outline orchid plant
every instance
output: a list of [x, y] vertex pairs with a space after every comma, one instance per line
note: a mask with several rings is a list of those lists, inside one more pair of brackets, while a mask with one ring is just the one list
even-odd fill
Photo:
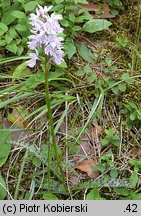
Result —
[[58, 148], [56, 142], [54, 130], [54, 125], [51, 107], [51, 101], [49, 91], [49, 85], [48, 76], [51, 65], [52, 64], [60, 64], [63, 60], [63, 46], [62, 41], [63, 43], [63, 37], [59, 34], [63, 32], [63, 28], [60, 26], [59, 22], [62, 18], [62, 16], [53, 12], [50, 16], [48, 12], [51, 10], [52, 6], [47, 7], [47, 6], [43, 7], [39, 5], [37, 9], [36, 10], [36, 14], [30, 14], [30, 18], [29, 18], [31, 26], [32, 26], [31, 31], [30, 29], [31, 34], [29, 37], [28, 47], [32, 52], [29, 53], [29, 58], [31, 58], [27, 61], [27, 65], [32, 68], [36, 65], [37, 60], [41, 60], [40, 57], [40, 52], [43, 51], [45, 58], [45, 80], [46, 100], [49, 123], [48, 132], [49, 136], [48, 157], [48, 184], [50, 187], [50, 148], [52, 143], [53, 145], [54, 151], [57, 163], [57, 165], [60, 170], [63, 179], [62, 180], [65, 186], [65, 180], [58, 152]]

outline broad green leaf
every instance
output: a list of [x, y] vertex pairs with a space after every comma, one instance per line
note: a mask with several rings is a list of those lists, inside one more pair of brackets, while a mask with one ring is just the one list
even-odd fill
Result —
[[108, 28], [112, 23], [106, 20], [102, 19], [94, 19], [87, 21], [84, 25], [83, 27], [84, 31], [91, 33], [92, 33], [103, 30]]
[[17, 32], [16, 32], [15, 28], [10, 28], [8, 33], [9, 33], [12, 38], [15, 38], [17, 36]]
[[126, 83], [120, 83], [118, 86], [118, 87], [120, 90], [120, 91], [124, 92], [126, 89]]
[[135, 172], [134, 171], [130, 177], [129, 182], [132, 186], [136, 187], [135, 186], [137, 185], [138, 181], [138, 174]]
[[81, 68], [77, 70], [76, 75], [81, 77], [85, 75], [85, 72], [83, 68]]
[[11, 150], [11, 145], [8, 141], [12, 140], [11, 139], [11, 135], [10, 132], [5, 129], [4, 129], [2, 125], [0, 125], [0, 167], [2, 167], [5, 163], [8, 157]]
[[104, 172], [106, 169], [106, 163], [100, 163], [95, 166], [91, 168], [94, 170], [97, 170], [101, 172]]
[[4, 200], [5, 196], [6, 198], [7, 193], [6, 188], [5, 190], [6, 186], [6, 185], [0, 173], [0, 200]]
[[97, 74], [94, 72], [90, 72], [92, 73], [88, 76], [87, 80], [89, 83], [93, 83], [96, 79], [97, 78]]
[[83, 69], [86, 74], [90, 74], [93, 73], [93, 72], [90, 66], [89, 65], [85, 65], [83, 68]]
[[0, 30], [0, 36], [4, 35], [5, 32], [1, 29]]
[[24, 24], [20, 24], [22, 23], [18, 24], [15, 26], [15, 28], [18, 32], [22, 32], [27, 31], [27, 26]]
[[24, 8], [26, 12], [29, 11], [33, 11], [38, 4], [36, 1], [32, 1], [28, 2], [27, 4], [25, 4]]
[[76, 52], [76, 48], [73, 42], [69, 41], [66, 41], [64, 45], [64, 49], [66, 54], [67, 54], [69, 59], [71, 59]]
[[136, 193], [131, 191], [131, 195], [130, 195], [133, 200], [141, 200], [141, 193]]
[[85, 66], [77, 70], [76, 75], [79, 76], [84, 76], [86, 74], [91, 74], [93, 72], [90, 66], [88, 65]]
[[13, 38], [9, 32], [5, 35], [5, 40], [7, 44], [10, 44], [13, 39]]
[[110, 176], [113, 178], [117, 178], [118, 176], [118, 171], [116, 169], [112, 169], [110, 173]]
[[127, 196], [131, 195], [130, 194], [130, 191], [128, 189], [124, 188], [114, 188], [114, 192], [115, 192], [120, 195]]
[[20, 56], [24, 50], [24, 48], [22, 44], [20, 44], [19, 46], [18, 44], [17, 51], [17, 55]]
[[0, 40], [0, 46], [5, 46], [6, 45], [6, 41], [4, 40]]
[[104, 138], [104, 140], [103, 138], [101, 143], [104, 147], [105, 146], [109, 144], [109, 139], [108, 138]]
[[61, 25], [65, 27], [68, 27], [69, 26], [69, 22], [66, 20], [64, 19], [60, 21]]
[[12, 41], [11, 43], [6, 46], [7, 50], [8, 50], [13, 53], [16, 54], [17, 50], [17, 45]]
[[20, 18], [25, 18], [25, 16], [24, 12], [18, 11], [19, 10], [16, 10], [12, 11], [11, 15], [15, 17], [15, 18], [22, 19]]
[[11, 2], [8, 0], [1, 0], [0, 3], [1, 3], [1, 7], [3, 11], [7, 10], [8, 7], [9, 9]]
[[86, 20], [88, 20], [92, 19], [92, 15], [88, 14], [83, 14], [83, 15], [76, 17], [76, 22], [78, 23], [82, 23]]
[[9, 31], [8, 30], [8, 28], [6, 24], [1, 22], [0, 23], [0, 29], [5, 32]]
[[116, 85], [116, 87], [114, 87], [111, 89], [113, 93], [117, 95], [119, 93], [119, 89]]
[[90, 63], [95, 63], [94, 56], [90, 49], [82, 43], [77, 43], [76, 45], [78, 53], [81, 57], [82, 58], [86, 61]]
[[16, 10], [20, 9], [20, 5], [19, 4], [15, 4], [11, 6], [10, 7], [5, 13], [4, 13], [2, 17], [1, 22], [6, 23], [4, 24], [8, 25], [15, 21], [16, 17], [12, 16], [11, 13], [15, 10]]
[[137, 160], [133, 159], [129, 161], [130, 164], [134, 166], [141, 167], [141, 160]]
[[76, 18], [74, 14], [70, 13], [69, 16], [69, 20], [74, 23], [75, 23]]
[[41, 165], [41, 161], [38, 157], [34, 157], [32, 160], [33, 165], [36, 167], [40, 167]]
[[48, 193], [44, 193], [43, 198], [45, 200], [58, 200], [58, 199], [54, 194]]
[[136, 80], [134, 78], [130, 77], [129, 73], [124, 73], [122, 76], [122, 80], [123, 80], [127, 83], [131, 84]]
[[86, 199], [87, 200], [100, 200], [101, 199], [98, 188], [98, 187], [97, 183], [94, 188], [95, 189], [93, 189], [87, 194]]
[[134, 112], [129, 115], [131, 121], [134, 121], [136, 118], [137, 117], [136, 112]]

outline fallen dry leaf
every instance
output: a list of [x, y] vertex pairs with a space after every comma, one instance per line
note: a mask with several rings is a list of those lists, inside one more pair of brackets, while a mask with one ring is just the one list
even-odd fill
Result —
[[89, 141], [89, 139], [86, 134], [82, 134], [81, 137], [81, 143], [79, 149], [79, 150], [74, 157], [73, 161], [76, 163], [80, 160], [84, 160], [85, 159], [91, 154], [93, 154], [93, 149]]
[[7, 129], [14, 129], [16, 130], [14, 131], [11, 130], [11, 137], [12, 141], [14, 141], [15, 142], [20, 140], [21, 139], [26, 139], [30, 136], [28, 135], [31, 135], [31, 131], [25, 130], [27, 131], [23, 130], [18, 130], [21, 129], [17, 127], [12, 125], [5, 117], [2, 122], [4, 127]]
[[99, 172], [98, 171], [94, 171], [92, 168], [92, 166], [96, 165], [96, 161], [95, 161], [91, 159], [89, 160], [85, 160], [79, 163], [75, 166], [75, 169], [77, 169], [83, 172], [87, 173], [87, 175], [91, 178], [95, 179], [99, 176]]
[[137, 148], [134, 148], [131, 152], [131, 156], [133, 157], [137, 157], [141, 156], [141, 149]]
[[[29, 114], [27, 110], [22, 107], [18, 106], [20, 107], [17, 107], [13, 108], [12, 112], [10, 113], [8, 113], [7, 118], [7, 120], [15, 126], [21, 129], [23, 129], [27, 128], [29, 123], [28, 121], [24, 121], [24, 117]], [[30, 127], [31, 129], [31, 126]]]
[[[116, 15], [112, 15], [110, 12], [111, 10], [109, 6], [107, 6], [109, 5], [105, 3], [101, 4], [100, 3], [98, 4], [91, 3], [87, 4], [81, 4], [81, 7], [86, 8], [91, 14], [92, 12], [93, 17], [96, 18], [104, 18], [102, 19], [107, 18], [114, 18], [115, 16]], [[100, 12], [102, 13], [98, 14], [96, 13], [100, 11]]]

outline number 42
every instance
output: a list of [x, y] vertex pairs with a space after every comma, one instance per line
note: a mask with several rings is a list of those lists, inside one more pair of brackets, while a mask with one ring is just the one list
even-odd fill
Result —
[[137, 204], [128, 204], [127, 208], [126, 206], [126, 211], [130, 212], [134, 212], [132, 213], [137, 212]]

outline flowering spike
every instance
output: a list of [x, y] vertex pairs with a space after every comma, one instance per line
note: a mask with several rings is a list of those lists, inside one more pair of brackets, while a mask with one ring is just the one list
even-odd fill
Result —
[[30, 14], [30, 18], [29, 18], [32, 29], [29, 31], [32, 33], [29, 37], [28, 48], [32, 50], [35, 50], [36, 53], [29, 53], [29, 57], [32, 58], [27, 62], [29, 67], [34, 67], [36, 64], [36, 60], [38, 60], [38, 54], [36, 50], [42, 47], [44, 49], [44, 53], [49, 56], [50, 62], [54, 63], [59, 64], [63, 61], [63, 56], [62, 45], [63, 37], [59, 36], [60, 35], [58, 34], [63, 32], [63, 27], [62, 29], [58, 21], [62, 19], [62, 16], [53, 12], [50, 16], [48, 12], [52, 7], [53, 6], [46, 7], [48, 6], [43, 7], [39, 5], [37, 9], [36, 10], [36, 14]]

